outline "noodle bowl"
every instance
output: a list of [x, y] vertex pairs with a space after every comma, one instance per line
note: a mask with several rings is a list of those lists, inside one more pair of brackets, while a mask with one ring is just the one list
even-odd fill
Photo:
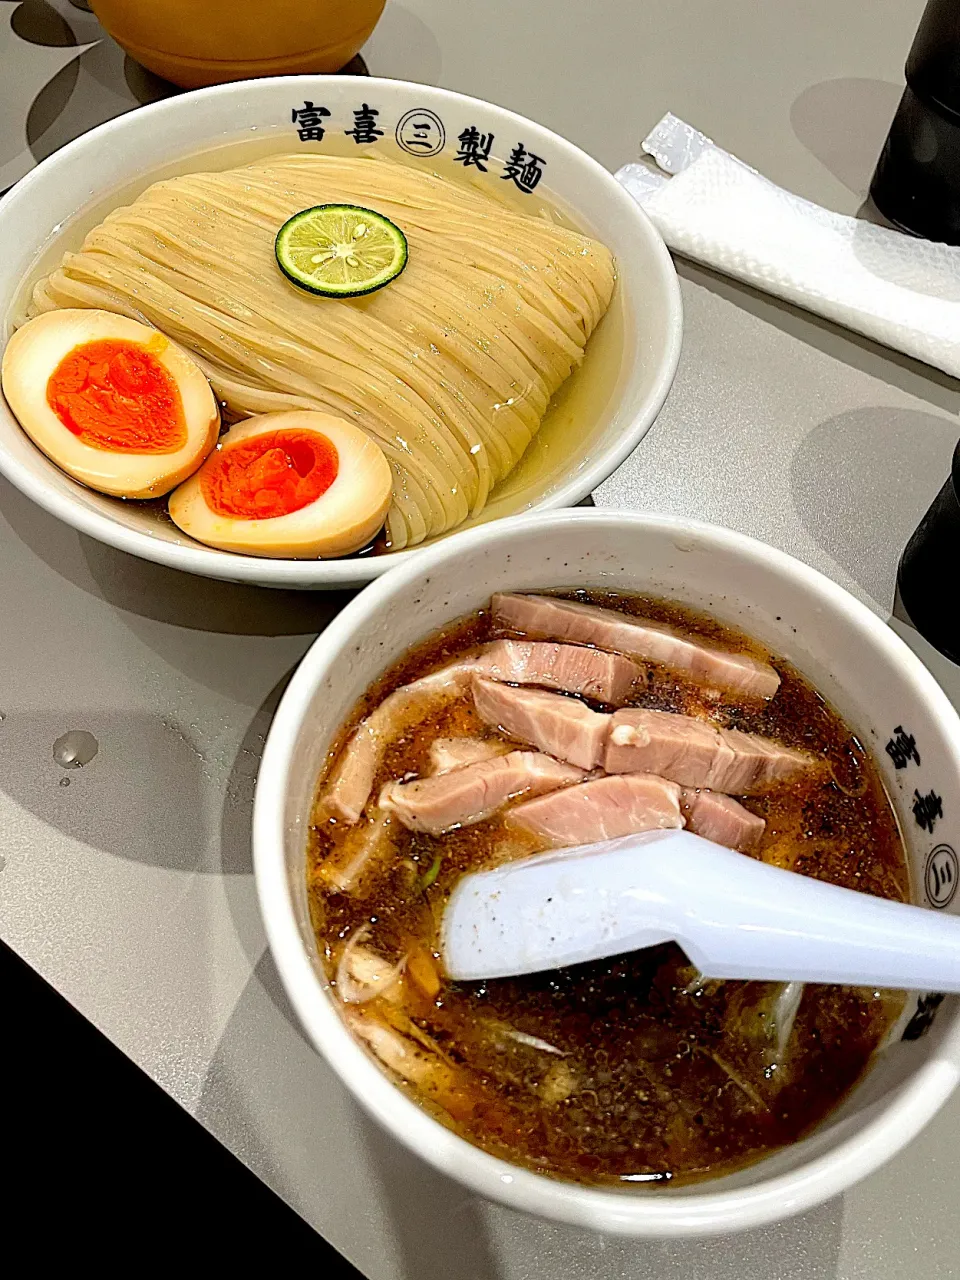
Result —
[[[424, 264], [421, 200], [395, 206], [396, 225], [409, 236], [407, 269], [378, 293], [350, 303], [299, 296], [269, 257], [256, 281], [256, 268], [225, 274], [242, 261], [233, 223], [215, 245], [219, 286], [209, 301], [187, 300], [210, 324], [194, 345], [183, 329], [182, 281], [152, 280], [172, 306], [162, 331], [214, 377], [229, 419], [265, 409], [345, 417], [388, 453], [394, 493], [386, 538], [341, 559], [290, 559], [204, 545], [171, 521], [158, 502], [123, 502], [78, 483], [44, 455], [0, 399], [0, 472], [33, 501], [77, 530], [133, 555], [199, 575], [263, 585], [320, 588], [361, 585], [415, 551], [418, 538], [523, 511], [575, 504], [598, 486], [632, 451], [657, 415], [675, 374], [681, 338], [681, 308], [676, 274], [662, 241], [639, 207], [602, 167], [551, 131], [493, 105], [425, 85], [334, 76], [278, 78], [221, 86], [160, 102], [105, 123], [51, 156], [0, 200], [0, 220], [6, 251], [0, 264], [0, 347], [31, 313], [74, 300], [72, 306], [150, 320], [140, 281], [128, 277], [111, 298], [101, 279], [68, 280], [74, 258], [111, 268], [116, 281], [131, 271], [141, 249], [113, 227], [112, 214], [133, 206], [149, 186], [184, 184], [199, 173], [269, 167], [296, 152], [291, 168], [319, 157], [372, 175], [400, 163], [409, 176], [434, 175], [461, 193], [461, 232], [431, 264], [438, 294], [403, 329], [375, 326], [376, 369], [353, 334], [327, 332], [322, 353], [302, 324], [303, 313], [347, 313], [364, 320], [390, 309]], [[218, 311], [234, 280], [248, 291], [230, 301], [241, 317], [269, 274], [271, 293], [298, 309], [301, 319], [270, 335], [300, 362], [286, 369], [280, 388], [269, 355], [256, 351], [246, 367]], [[595, 329], [585, 271], [566, 254], [576, 228], [607, 247], [616, 262], [617, 283], [606, 315]], [[461, 305], [469, 272], [482, 274], [491, 253], [523, 260], [522, 294], [506, 279], [499, 300], [483, 295], [473, 309]], [[543, 179], [533, 194], [508, 180], [508, 158], [521, 140], [540, 165]], [[492, 142], [483, 170], [460, 163], [458, 138], [471, 129]], [[351, 135], [361, 96], [377, 114], [377, 140], [361, 147]], [[530, 254], [559, 259], [573, 285], [570, 306]], [[316, 140], [304, 139], [294, 117], [307, 100], [327, 111]], [[85, 237], [98, 227], [129, 255], [110, 259], [83, 249]], [[515, 295], [561, 332], [550, 340], [509, 302]], [[556, 310], [544, 312], [534, 285], [549, 283]], [[464, 315], [463, 341], [454, 348], [450, 312]], [[280, 208], [297, 213], [318, 200], [310, 193]], [[483, 340], [489, 341], [496, 374], [485, 380]], [[421, 157], [419, 130], [431, 124], [432, 151]], [[495, 235], [516, 226], [535, 231], [536, 246], [526, 237]], [[334, 201], [342, 187], [326, 183], [319, 200]], [[344, 379], [335, 386], [328, 376], [331, 361]], [[533, 357], [538, 379], [524, 377]], [[36, 283], [50, 279], [34, 304]]]

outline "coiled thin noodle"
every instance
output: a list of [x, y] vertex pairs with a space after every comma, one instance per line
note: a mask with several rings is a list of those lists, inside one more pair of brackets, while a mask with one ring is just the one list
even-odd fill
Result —
[[[330, 157], [304, 152], [220, 173], [187, 175], [155, 184], [130, 206], [113, 211], [33, 292], [31, 314], [62, 307], [102, 307], [154, 325], [198, 359], [230, 413], [240, 415], [293, 408], [320, 408], [340, 414], [370, 433], [383, 449], [393, 471], [394, 491], [386, 531], [397, 549], [449, 530], [482, 510], [492, 489], [511, 471], [536, 433], [552, 395], [583, 359], [585, 343], [610, 303], [615, 280], [613, 258], [603, 246], [545, 217], [525, 216], [483, 191], [378, 157]], [[385, 289], [358, 299], [319, 299], [295, 288], [275, 266], [273, 244], [279, 226], [300, 209], [322, 203], [356, 204], [378, 210], [405, 230], [410, 250], [407, 269]]]
[[[229, 306], [236, 319], [244, 319], [237, 311], [238, 302], [246, 292], [251, 307], [256, 303], [260, 318], [267, 322], [272, 318], [274, 332], [288, 337], [291, 325], [284, 322], [283, 316], [291, 316], [300, 308], [302, 322], [316, 324], [316, 301], [300, 293], [282, 300], [282, 305], [271, 309], [267, 300], [256, 301], [256, 285], [246, 273], [222, 264], [215, 284], [210, 281], [206, 265], [211, 249], [184, 231], [182, 239], [181, 271], [184, 291], [195, 300], [209, 304], [224, 293], [220, 274], [230, 279]], [[407, 353], [407, 369], [394, 368], [389, 394], [402, 397], [408, 393], [421, 397], [417, 410], [436, 433], [430, 443], [442, 469], [453, 463], [457, 474], [456, 480], [448, 478], [446, 489], [456, 495], [451, 521], [458, 524], [466, 516], [471, 498], [475, 512], [481, 509], [490, 483], [484, 480], [482, 501], [475, 501], [478, 490], [475, 463], [469, 449], [479, 441], [475, 432], [466, 432], [471, 437], [466, 447], [449, 431], [441, 412], [436, 412], [421, 399], [426, 387], [413, 392], [410, 374], [414, 364]], [[159, 216], [152, 234], [143, 226], [144, 218], [131, 216], [137, 205], [122, 220], [127, 224], [129, 244], [114, 247], [114, 252], [125, 256], [131, 245], [153, 262], [155, 273], [167, 279], [162, 263], [171, 261], [162, 251], [164, 238], [169, 245], [171, 233], [163, 216]], [[347, 305], [333, 300], [328, 305], [343, 307], [342, 324], [357, 326], [359, 341], [369, 332], [373, 321], [356, 314]], [[94, 252], [101, 247], [106, 231], [102, 228], [88, 237], [87, 248]], [[434, 386], [429, 392], [441, 410], [447, 398], [444, 391]], [[320, 330], [316, 349], [331, 345], [329, 335]], [[451, 403], [447, 406], [456, 421], [456, 407]], [[385, 330], [388, 345], [393, 339], [392, 331]], [[382, 334], [378, 349], [382, 355], [385, 350]], [[300, 363], [294, 357], [293, 368]], [[341, 343], [340, 358], [345, 354]], [[150, 243], [143, 243], [145, 233]]]
[[[458, 244], [462, 253], [455, 255], [450, 252], [444, 239], [435, 237], [430, 247], [439, 262], [443, 262], [446, 270], [462, 271], [463, 265], [462, 251], [468, 251], [473, 257], [478, 254], [476, 241], [461, 237], [450, 236], [451, 245]], [[249, 210], [263, 214], [264, 218], [256, 218], [251, 220], [269, 229], [275, 227], [277, 218], [282, 217], [285, 211], [280, 201], [254, 200], [253, 195], [254, 187], [249, 196]], [[244, 217], [244, 211], [239, 211], [224, 200], [216, 201], [208, 196], [212, 205], [220, 209], [225, 216]], [[570, 356], [575, 358], [582, 349], [570, 338], [569, 345]], [[416, 241], [411, 228], [408, 224], [405, 232], [412, 244]], [[185, 190], [192, 191], [196, 185], [191, 186], [188, 178], [185, 182]], [[469, 302], [469, 294], [459, 300]], [[569, 369], [569, 364], [566, 372], [560, 374], [561, 378], [566, 376]], [[495, 267], [493, 273], [499, 279]]]
[[[323, 352], [319, 362], [295, 345], [289, 348], [289, 367], [309, 380], [312, 373], [322, 369], [326, 385], [357, 391], [358, 403], [373, 400], [378, 406], [387, 405], [386, 413], [393, 415], [390, 402], [398, 396], [414, 417], [418, 414], [428, 430], [432, 430], [435, 437], [430, 439], [439, 472], [463, 494], [454, 504], [457, 524], [465, 517], [477, 486], [476, 473], [471, 457], [432, 406], [388, 367], [366, 369], [358, 380], [354, 374], [349, 343], [322, 335], [316, 350]], [[289, 308], [277, 308], [268, 300], [257, 301], [256, 284], [238, 272], [224, 269], [230, 281], [229, 310], [237, 320], [256, 315], [280, 342], [296, 337], [289, 322]], [[169, 285], [178, 283], [188, 298], [209, 308], [217, 301], [222, 291], [187, 269], [178, 270], [164, 262], [160, 238], [155, 236], [151, 245], [141, 252], [151, 260], [156, 278]], [[135, 245], [126, 244], [114, 249], [118, 261], [136, 264]], [[364, 423], [367, 413], [366, 408], [359, 422]]]
[[[481, 406], [483, 414], [482, 437], [488, 442], [498, 461], [495, 473], [495, 484], [507, 474], [528, 442], [535, 428], [525, 421], [526, 408], [522, 396], [511, 396], [510, 390], [519, 390], [518, 385], [508, 386], [500, 398], [490, 401], [491, 388], [479, 382], [474, 370], [480, 363], [473, 349], [454, 331], [438, 322], [435, 308], [428, 306], [417, 294], [411, 294], [407, 301], [407, 315], [414, 320], [424, 335], [432, 335], [432, 344], [463, 370], [465, 383], [481, 387], [487, 399]], [[499, 422], [495, 420], [498, 408], [510, 406]]]
[[345, 367], [339, 372], [316, 351], [313, 360], [324, 365], [324, 379], [316, 381], [300, 365], [308, 356], [280, 338], [268, 339], [262, 326], [244, 343], [224, 325], [224, 314], [193, 298], [186, 308], [184, 294], [165, 285], [157, 273], [132, 273], [119, 256], [104, 261], [99, 253], [89, 253], [74, 267], [80, 279], [104, 280], [114, 292], [128, 291], [135, 298], [139, 315], [193, 352], [209, 358], [240, 375], [248, 371], [264, 386], [316, 394], [319, 406], [340, 414], [371, 430], [381, 444], [390, 443], [408, 455], [407, 465], [416, 465], [429, 518], [438, 533], [446, 531], [464, 518], [463, 504], [440, 449], [407, 438], [408, 430], [419, 430], [421, 436], [430, 434], [428, 424], [404, 419], [386, 397], [370, 396], [365, 373]]
[[[485, 458], [476, 458], [485, 450], [469, 411], [463, 414], [463, 398], [449, 391], [443, 380], [421, 375], [422, 362], [435, 360], [428, 343], [413, 353], [403, 335], [374, 317], [343, 307], [340, 323], [348, 337], [359, 343], [366, 339], [376, 343], [390, 371], [422, 398], [433, 398], [440, 423], [454, 435], [453, 448], [463, 451], [460, 469], [467, 488], [474, 490], [474, 510], [481, 511], [489, 489]], [[143, 227], [136, 244], [143, 254], [159, 264], [176, 265], [180, 254], [180, 269], [192, 276], [191, 264], [207, 265], [210, 255], [209, 246], [183, 232], [178, 243], [177, 232], [159, 212], [151, 228], [150, 220], [134, 216], [135, 204], [125, 220], [130, 228]], [[336, 344], [317, 318], [317, 308], [310, 298], [295, 298], [269, 308], [259, 300], [260, 314], [288, 337], [304, 322], [310, 326], [311, 338], [344, 356], [344, 343]], [[224, 268], [234, 289], [255, 287], [246, 273], [229, 265]], [[87, 243], [93, 249], [100, 243], [96, 233], [91, 233]]]

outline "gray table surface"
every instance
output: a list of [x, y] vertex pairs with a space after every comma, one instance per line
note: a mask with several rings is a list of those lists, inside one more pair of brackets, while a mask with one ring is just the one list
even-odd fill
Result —
[[[763, 1230], [702, 1243], [625, 1242], [537, 1222], [481, 1201], [419, 1163], [370, 1124], [306, 1043], [282, 994], [257, 914], [248, 840], [253, 782], [270, 716], [290, 670], [345, 597], [261, 591], [202, 581], [136, 561], [64, 528], [0, 481], [0, 930], [5, 939], [190, 1112], [374, 1280], [523, 1280], [546, 1276], [588, 1280], [884, 1280], [960, 1276], [960, 1223], [951, 1193], [960, 1173], [960, 1097], [900, 1157], [863, 1184], [806, 1216]], [[902, 87], [902, 65], [923, 0], [809, 0], [801, 5], [738, 0], [490, 0], [468, 7], [437, 0], [392, 0], [363, 54], [372, 73], [435, 83], [492, 99], [553, 126], [613, 168], [637, 155], [640, 137], [670, 108], [780, 183], [838, 210], [856, 212]], [[818, 567], [889, 618], [898, 552], [943, 479], [956, 436], [960, 385], [915, 363], [698, 268], [680, 262], [686, 322], [683, 358], [673, 392], [648, 438], [595, 496], [599, 505], [675, 512], [712, 520], [760, 537]], [[0, 3], [0, 187], [80, 130], [164, 92], [65, 0]], [[100, 740], [99, 756], [64, 787], [51, 744], [70, 728], [88, 728]], [[960, 672], [896, 619], [892, 622], [960, 702]]]

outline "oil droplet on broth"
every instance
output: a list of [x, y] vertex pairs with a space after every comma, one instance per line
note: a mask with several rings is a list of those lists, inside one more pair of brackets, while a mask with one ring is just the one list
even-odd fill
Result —
[[78, 769], [89, 763], [98, 754], [99, 744], [93, 734], [84, 730], [71, 730], [61, 735], [53, 744], [53, 757], [56, 763], [65, 769]]

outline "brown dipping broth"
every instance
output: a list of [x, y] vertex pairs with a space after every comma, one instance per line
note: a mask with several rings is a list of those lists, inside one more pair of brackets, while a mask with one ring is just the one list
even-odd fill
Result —
[[[832, 1111], [855, 1084], [903, 1006], [902, 993], [807, 985], [783, 1052], [778, 1046], [775, 1006], [781, 983], [702, 982], [679, 948], [670, 943], [617, 958], [521, 978], [442, 984], [434, 999], [406, 972], [397, 1004], [376, 997], [362, 1011], [410, 1034], [411, 1021], [428, 1053], [435, 1047], [444, 1065], [441, 1087], [426, 1093], [400, 1084], [438, 1119], [488, 1152], [538, 1172], [583, 1182], [689, 1183], [739, 1168], [803, 1136]], [[783, 683], [769, 704], [737, 703], [658, 667], [632, 705], [704, 716], [718, 726], [756, 732], [814, 753], [830, 766], [740, 802], [767, 820], [766, 832], [754, 857], [862, 892], [903, 901], [909, 900], [908, 870], [897, 822], [873, 761], [839, 716], [795, 669], [731, 627], [674, 603], [600, 590], [552, 593], [672, 624], [722, 647], [773, 662]], [[398, 860], [361, 897], [329, 892], [316, 871], [344, 835], [340, 825], [315, 814], [307, 852], [312, 923], [332, 979], [345, 941], [363, 924], [371, 927], [366, 943], [392, 962], [413, 947], [423, 963], [437, 958], [437, 933], [446, 900], [461, 874], [539, 851], [545, 845], [505, 827], [502, 814], [437, 838], [397, 828]], [[396, 688], [447, 664], [471, 646], [497, 637], [483, 610], [424, 641], [387, 672], [359, 704], [328, 757], [326, 773], [357, 722]], [[430, 743], [437, 737], [497, 737], [476, 715], [469, 693], [425, 720], [389, 748], [373, 788], [428, 772]], [[512, 1031], [554, 1047], [555, 1052], [513, 1038]]]

